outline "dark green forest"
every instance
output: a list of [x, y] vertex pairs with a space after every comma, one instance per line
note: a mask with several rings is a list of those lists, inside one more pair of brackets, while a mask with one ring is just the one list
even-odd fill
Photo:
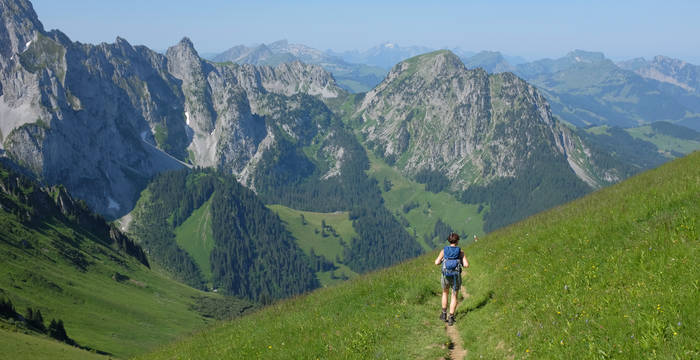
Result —
[[523, 219], [531, 215], [577, 198], [593, 190], [575, 175], [570, 169], [556, 165], [556, 158], [543, 158], [524, 169], [522, 175], [518, 177], [499, 178], [485, 186], [471, 186], [460, 195], [461, 201], [473, 204], [484, 203], [490, 206], [489, 210], [484, 214], [484, 231], [489, 232]]
[[215, 246], [210, 256], [213, 287], [222, 289], [229, 294], [261, 302], [266, 302], [304, 292], [319, 286], [308, 260], [298, 247], [293, 238], [284, 228], [278, 217], [264, 206], [255, 194], [238, 183], [235, 178], [210, 170], [199, 169], [192, 171], [185, 169], [160, 174], [147, 188], [151, 198], [139, 209], [131, 229], [151, 253], [152, 258], [182, 281], [199, 288], [205, 288], [205, 281], [198, 266], [189, 254], [180, 248], [175, 241], [174, 229], [190, 216], [192, 212], [208, 200], [212, 199], [211, 214]]

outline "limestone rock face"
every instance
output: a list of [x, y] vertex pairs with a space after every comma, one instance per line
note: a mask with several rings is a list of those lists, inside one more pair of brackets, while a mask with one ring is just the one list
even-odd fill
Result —
[[119, 217], [131, 210], [140, 192], [152, 176], [162, 171], [187, 166], [217, 167], [243, 177], [261, 154], [275, 142], [269, 130], [277, 125], [268, 121], [270, 98], [277, 96], [277, 103], [286, 103], [293, 94], [305, 94], [322, 98], [333, 98], [341, 93], [332, 76], [319, 67], [296, 63], [280, 65], [276, 68], [229, 64], [214, 64], [201, 59], [187, 37], [162, 55], [142, 46], [133, 46], [120, 37], [112, 44], [91, 45], [73, 42], [60, 31], [45, 32], [28, 0], [0, 0], [0, 152], [50, 184], [64, 184], [74, 196], [85, 200], [93, 209], [109, 218]]
[[567, 128], [553, 119], [547, 101], [535, 88], [511, 73], [489, 75], [483, 69], [467, 70], [457, 56], [448, 51], [438, 51], [409, 59], [396, 65], [390, 72], [385, 81], [367, 94], [355, 115], [363, 120], [361, 130], [369, 146], [408, 175], [414, 175], [423, 170], [435, 170], [447, 176], [454, 190], [463, 190], [473, 184], [486, 184], [497, 178], [516, 177], [545, 154], [564, 167], [568, 167], [591, 186], [598, 187], [605, 183], [604, 177], [619, 181], [613, 171], [604, 175], [605, 170], [597, 169], [586, 154], [585, 144]]

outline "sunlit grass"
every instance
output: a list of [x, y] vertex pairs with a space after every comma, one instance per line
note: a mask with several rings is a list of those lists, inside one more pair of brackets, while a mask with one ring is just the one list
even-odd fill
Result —
[[[700, 265], [698, 221], [700, 217], [700, 152], [575, 201], [537, 215], [493, 233], [464, 249], [472, 265], [465, 273], [465, 287], [471, 295], [457, 310], [457, 322], [470, 358], [583, 358], [653, 358], [690, 359], [699, 357], [700, 309]], [[433, 359], [447, 355], [445, 331], [437, 317], [439, 310], [439, 269], [432, 264], [434, 252], [391, 268], [361, 276], [342, 284], [278, 303], [257, 313], [211, 329], [143, 357], [159, 359], [180, 359], [299, 358], [307, 359], [386, 358], [393, 359], [422, 358]]]

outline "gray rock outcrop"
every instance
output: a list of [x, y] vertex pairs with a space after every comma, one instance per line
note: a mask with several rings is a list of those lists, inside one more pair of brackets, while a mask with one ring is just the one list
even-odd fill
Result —
[[454, 190], [463, 190], [474, 184], [487, 184], [497, 178], [516, 177], [544, 155], [568, 168], [582, 180], [594, 188], [620, 179], [613, 169], [598, 169], [587, 154], [588, 150], [575, 134], [552, 117], [547, 101], [535, 88], [511, 73], [488, 75], [483, 69], [467, 70], [457, 56], [445, 50], [412, 58], [396, 65], [382, 83], [366, 95], [356, 114], [362, 119], [362, 134], [373, 149], [408, 175], [414, 175], [423, 170], [435, 170], [447, 176]]
[[133, 46], [120, 37], [112, 44], [91, 45], [73, 42], [60, 31], [45, 32], [28, 0], [0, 0], [0, 151], [50, 184], [63, 184], [77, 197], [85, 200], [93, 209], [109, 218], [118, 217], [130, 211], [147, 181], [156, 173], [185, 166], [215, 166], [241, 176], [263, 148], [259, 145], [271, 142], [265, 118], [265, 94], [278, 94], [284, 97], [300, 93], [326, 98], [336, 97], [340, 92], [331, 75], [319, 67], [295, 63], [281, 65], [275, 68], [211, 63], [200, 59], [190, 40], [185, 39], [162, 55], [142, 46]]

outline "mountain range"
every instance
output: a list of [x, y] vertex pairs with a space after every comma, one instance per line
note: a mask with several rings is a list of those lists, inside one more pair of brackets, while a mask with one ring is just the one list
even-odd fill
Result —
[[[346, 141], [349, 129], [337, 126], [334, 118], [340, 106], [356, 106], [344, 100], [347, 95], [336, 83], [333, 77], [319, 66], [299, 62], [281, 63], [275, 67], [210, 62], [200, 58], [187, 37], [162, 55], [141, 46], [134, 47], [121, 37], [113, 44], [88, 45], [72, 42], [58, 30], [46, 32], [27, 1], [4, 1], [3, 23], [8, 35], [3, 43], [2, 116], [3, 149], [9, 157], [50, 184], [60, 183], [99, 212], [111, 218], [120, 217], [133, 209], [139, 193], [154, 175], [165, 170], [193, 166], [215, 167], [236, 175], [241, 182], [269, 200], [280, 199], [280, 186], [291, 186], [288, 191], [295, 192], [310, 178], [328, 182], [343, 178], [343, 166], [354, 162], [359, 153], [348, 149], [358, 146]], [[408, 61], [397, 65], [389, 78], [356, 105], [369, 114], [381, 111], [376, 106], [383, 103], [388, 107], [395, 95], [404, 96], [411, 110], [392, 109], [401, 119], [430, 109], [412, 105], [425, 101], [440, 101], [441, 95], [434, 91], [415, 97], [418, 93], [414, 85], [396, 86], [408, 75], [432, 64]], [[504, 166], [497, 151], [520, 154], [509, 147], [522, 143], [522, 139], [513, 138], [498, 146], [484, 147], [486, 138], [474, 137], [460, 140], [469, 146], [463, 150], [485, 152], [489, 162], [474, 161], [476, 172], [464, 172], [462, 165], [448, 172], [454, 190], [463, 190], [470, 184], [487, 184], [497, 177], [515, 177], [515, 165]], [[475, 118], [489, 117], [487, 108], [471, 107], [488, 99], [482, 84], [464, 91], [473, 100], [455, 109], [447, 102], [435, 116], [445, 111]], [[453, 83], [440, 82], [462, 72], [458, 57], [451, 55], [434, 57], [447, 63], [431, 78], [435, 86], [460, 88], [465, 80], [455, 77]], [[569, 151], [567, 159], [578, 169], [579, 177], [596, 186], [619, 178], [573, 157]], [[516, 127], [539, 121], [551, 122], [545, 101], [524, 84], [513, 87], [514, 97], [524, 90], [532, 95], [523, 98], [539, 115]], [[512, 127], [513, 113], [504, 114], [505, 127], [497, 127], [498, 132]], [[405, 170], [407, 175], [416, 175], [421, 168], [412, 163]], [[390, 119], [388, 131], [399, 130], [397, 119]], [[436, 170], [455, 165], [450, 161], [433, 165]], [[565, 141], [560, 141], [553, 149], [563, 155]], [[298, 49], [282, 42], [272, 48]], [[387, 144], [370, 136], [371, 146]], [[401, 153], [389, 146], [385, 156]], [[400, 146], [411, 146], [410, 133]], [[325, 210], [340, 210], [343, 205], [327, 206]], [[436, 140], [445, 134], [423, 134]], [[425, 121], [437, 120], [431, 112]], [[565, 140], [575, 144], [579, 141], [571, 137]]]
[[365, 92], [372, 88], [382, 80], [386, 73], [385, 68], [345, 60], [340, 57], [300, 44], [291, 44], [285, 39], [268, 44], [262, 44], [255, 46], [238, 45], [212, 57], [211, 60], [217, 62], [232, 62], [240, 64], [269, 65], [274, 66], [284, 63], [298, 61], [309, 64], [319, 65], [333, 74], [340, 87], [353, 92]]
[[[698, 66], [659, 55], [650, 61], [640, 58], [614, 63], [601, 53], [576, 50], [559, 59], [545, 59], [529, 62], [521, 57], [504, 55], [496, 51], [482, 51], [477, 53], [456, 47], [453, 52], [459, 56], [468, 68], [482, 68], [491, 73], [512, 72], [537, 86], [545, 95], [551, 104], [555, 115], [576, 126], [593, 126], [606, 124], [612, 126], [631, 127], [644, 125], [657, 121], [668, 121], [698, 130], [700, 126], [698, 119]], [[297, 60], [321, 65], [334, 75], [341, 87], [352, 92], [367, 92], [381, 81], [386, 72], [378, 71], [348, 70], [348, 66], [355, 67], [363, 65], [389, 70], [394, 64], [414, 56], [435, 50], [426, 47], [416, 46], [404, 47], [395, 43], [387, 42], [364, 51], [324, 52], [299, 44], [290, 45], [285, 40], [255, 47], [237, 46], [219, 55], [214, 59], [243, 63], [266, 64], [270, 65]]]
[[[216, 61], [203, 59], [186, 37], [162, 54], [119, 38], [113, 43], [96, 45], [73, 42], [59, 30], [45, 31], [28, 0], [0, 0], [0, 150], [3, 178], [1, 219], [10, 232], [2, 232], [3, 261], [21, 259], [1, 292], [22, 304], [44, 305], [46, 287], [60, 300], [45, 309], [67, 308], [73, 291], [63, 291], [82, 277], [98, 293], [100, 281], [111, 275], [108, 294], [116, 294], [123, 285], [149, 310], [163, 297], [175, 316], [185, 320], [174, 330], [160, 317], [144, 316], [169, 330], [160, 339], [171, 338], [234, 301], [233, 313], [312, 290], [334, 279], [336, 269], [353, 276], [399, 263], [435, 248], [450, 230], [487, 233], [614, 183], [694, 148], [699, 136], [679, 126], [693, 121], [694, 93], [676, 85], [651, 79], [617, 66], [601, 54], [576, 51], [561, 59], [511, 65], [500, 53], [477, 53], [468, 66], [451, 50], [416, 54], [421, 48], [404, 48], [388, 43], [361, 56], [378, 64], [401, 58], [377, 84], [365, 92], [349, 93], [324, 66], [356, 66], [313, 49], [284, 41], [253, 47], [234, 47]], [[95, 312], [119, 313], [108, 308], [130, 309], [123, 295], [110, 302], [86, 295]], [[103, 337], [101, 348], [131, 352]], [[90, 327], [80, 326], [79, 341], [91, 341]], [[65, 271], [69, 279], [58, 280], [47, 268]], [[495, 74], [470, 66], [488, 61]], [[25, 268], [40, 256], [41, 273]], [[419, 302], [430, 292], [421, 290], [409, 296]], [[154, 291], [132, 276], [147, 279], [160, 290]], [[358, 346], [374, 336], [360, 333]], [[96, 337], [120, 330], [107, 326]], [[133, 330], [138, 312], [124, 329]], [[14, 171], [34, 180], [16, 180]], [[221, 293], [204, 295], [194, 288]], [[192, 308], [204, 302], [209, 309]], [[671, 117], [684, 110], [683, 118]]]
[[559, 59], [543, 59], [527, 63], [511, 64], [501, 54], [494, 52], [483, 52], [465, 60], [470, 68], [481, 67], [492, 73], [511, 71], [539, 88], [551, 104], [553, 113], [565, 121], [580, 127], [603, 125], [634, 127], [658, 121], [667, 121], [697, 130], [700, 129], [700, 96], [697, 91], [697, 79], [698, 67], [678, 60], [657, 55], [651, 62], [640, 58], [616, 64], [601, 53], [576, 50]]

